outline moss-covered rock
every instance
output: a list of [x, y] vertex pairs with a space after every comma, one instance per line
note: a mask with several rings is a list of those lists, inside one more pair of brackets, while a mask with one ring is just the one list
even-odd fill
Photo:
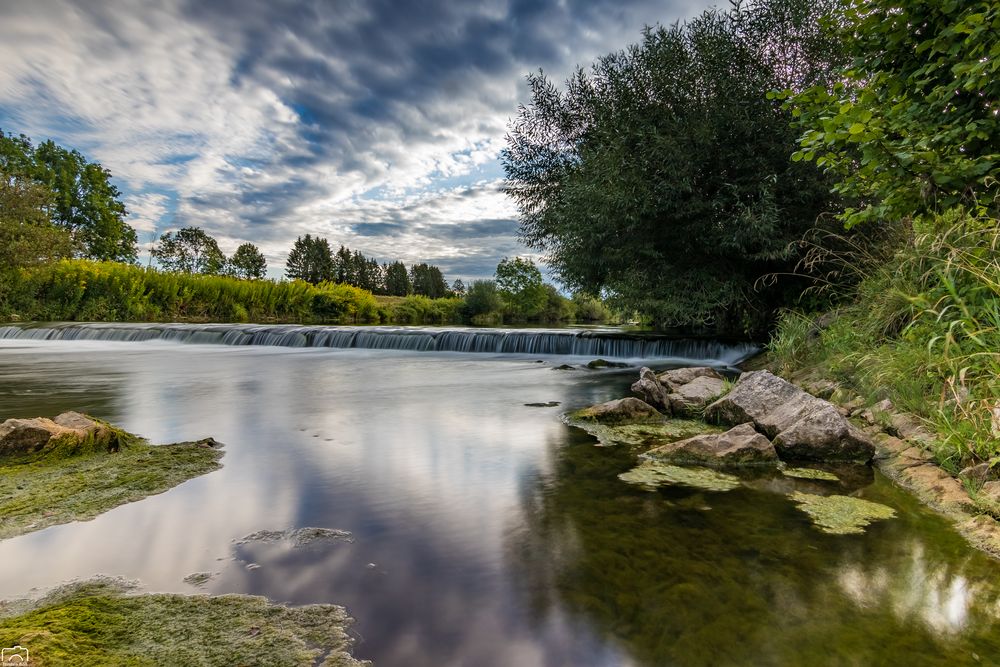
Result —
[[655, 422], [641, 423], [602, 424], [586, 420], [578, 420], [569, 415], [566, 422], [583, 430], [598, 439], [601, 444], [606, 446], [623, 445], [642, 451], [661, 446], [700, 434], [722, 432], [719, 428], [696, 420], [678, 419], [661, 419]]
[[603, 424], [650, 423], [661, 421], [664, 416], [651, 405], [642, 400], [632, 397], [628, 397], [610, 401], [585, 408], [570, 413], [569, 418], [574, 421], [581, 422], [590, 422]]
[[888, 506], [848, 496], [836, 495], [824, 496], [795, 492], [789, 497], [796, 502], [797, 507], [806, 513], [817, 527], [824, 532], [832, 534], [856, 534], [863, 533], [866, 526], [875, 521], [895, 517], [895, 511]]
[[219, 468], [222, 455], [221, 445], [210, 438], [201, 441], [159, 446], [152, 446], [136, 436], [109, 426], [118, 450], [109, 452], [105, 447], [75, 449], [49, 448], [0, 459], [0, 539], [16, 536], [53, 525], [92, 518], [115, 507], [163, 492], [187, 480]]
[[785, 468], [781, 470], [783, 475], [795, 478], [839, 482], [839, 477], [831, 472], [810, 468]]
[[79, 665], [149, 666], [162, 665], [317, 665], [344, 667], [364, 664], [349, 655], [351, 641], [345, 630], [351, 621], [343, 607], [332, 605], [313, 605], [294, 607], [273, 604], [263, 597], [242, 595], [217, 596], [165, 594], [135, 594], [134, 586], [116, 579], [99, 579], [62, 587], [39, 601], [22, 600], [0, 604], [0, 645], [7, 647], [19, 645], [28, 649], [32, 666]]

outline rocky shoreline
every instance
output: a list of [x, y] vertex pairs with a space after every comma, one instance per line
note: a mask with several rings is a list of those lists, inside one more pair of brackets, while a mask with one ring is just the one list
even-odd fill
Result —
[[[643, 367], [631, 390], [636, 396], [614, 400], [566, 414], [566, 421], [589, 432], [606, 445], [622, 444], [637, 448], [641, 465], [622, 478], [653, 487], [660, 482], [686, 484], [714, 490], [736, 488], [734, 472], [773, 467], [786, 476], [824, 479], [824, 471], [814, 465], [845, 464], [875, 468], [949, 520], [971, 545], [1000, 559], [1000, 522], [979, 510], [969, 491], [1000, 496], [1000, 481], [987, 480], [988, 467], [964, 470], [957, 478], [936, 464], [930, 450], [934, 437], [916, 417], [896, 411], [887, 401], [872, 406], [829, 381], [800, 377], [787, 381], [764, 369], [744, 372], [731, 384], [711, 367], [675, 369], [659, 373]], [[849, 496], [827, 496], [823, 510], [816, 510], [816, 496], [793, 491], [789, 496], [806, 512], [842, 510], [834, 506]], [[813, 467], [788, 469], [802, 462]], [[875, 519], [884, 517], [880, 509], [872, 514]]]

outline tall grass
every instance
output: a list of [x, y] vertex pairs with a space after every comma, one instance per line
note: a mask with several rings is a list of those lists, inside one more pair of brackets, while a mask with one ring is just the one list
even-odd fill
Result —
[[924, 226], [915, 228], [912, 238], [882, 264], [869, 265], [853, 300], [838, 311], [838, 316], [828, 327], [817, 326], [814, 318], [798, 313], [785, 313], [770, 344], [771, 355], [787, 371], [813, 365], [870, 398], [890, 398], [897, 406], [925, 417], [937, 430], [940, 440], [938, 459], [951, 468], [979, 461], [1000, 462], [1000, 244], [1000, 221], [973, 217], [961, 211], [953, 211]]
[[80, 260], [64, 260], [7, 274], [0, 292], [0, 316], [4, 319], [90, 321], [346, 322], [378, 322], [380, 314], [377, 302], [370, 292], [346, 285], [325, 283], [315, 286], [299, 281], [242, 280], [230, 277], [166, 273], [126, 264]]

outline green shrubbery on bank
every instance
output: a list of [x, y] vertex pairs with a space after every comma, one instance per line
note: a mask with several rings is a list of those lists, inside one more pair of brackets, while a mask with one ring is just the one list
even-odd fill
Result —
[[545, 290], [544, 305], [527, 315], [509, 310], [498, 294], [495, 299], [475, 300], [480, 291], [490, 291], [491, 281], [484, 281], [485, 287], [470, 290], [466, 296], [433, 299], [419, 295], [400, 297], [375, 296], [366, 290], [345, 284], [324, 282], [314, 286], [303, 281], [248, 280], [227, 276], [166, 272], [121, 263], [80, 260], [64, 260], [0, 272], [0, 321], [150, 321], [293, 322], [313, 323], [435, 325], [468, 323], [486, 325], [523, 322], [563, 323], [577, 321], [606, 321], [612, 315], [598, 300], [580, 295], [569, 300], [552, 289]]
[[880, 264], [855, 257], [853, 267], [865, 273], [854, 299], [832, 314], [816, 315], [788, 312], [783, 317], [769, 347], [772, 358], [785, 373], [811, 367], [864, 395], [872, 402], [887, 398], [900, 408], [922, 416], [935, 426], [939, 437], [938, 460], [953, 471], [971, 463], [986, 461], [995, 463], [1000, 455], [1000, 221], [987, 217], [973, 217], [955, 209], [928, 222], [915, 224], [898, 251]]

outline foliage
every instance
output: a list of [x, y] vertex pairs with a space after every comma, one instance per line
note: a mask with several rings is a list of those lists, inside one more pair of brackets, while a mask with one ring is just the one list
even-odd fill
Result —
[[610, 309], [599, 299], [583, 292], [577, 292], [572, 298], [574, 309], [574, 316], [577, 321], [590, 322], [606, 322], [612, 320], [613, 315]]
[[504, 301], [506, 311], [515, 318], [529, 318], [538, 314], [547, 304], [549, 295], [544, 286], [541, 273], [531, 260], [516, 257], [512, 259], [505, 257], [499, 263], [495, 271], [497, 291]]
[[100, 263], [83, 260], [66, 260], [19, 271], [12, 279], [9, 290], [0, 302], [0, 320], [16, 314], [22, 320], [58, 321], [185, 321], [326, 322], [365, 322], [378, 320], [378, 304], [369, 292], [349, 286], [326, 283], [316, 286], [300, 281], [241, 280], [232, 277], [162, 272], [119, 263]]
[[286, 277], [292, 280], [301, 280], [314, 285], [327, 281], [333, 280], [335, 276], [332, 252], [327, 239], [316, 237], [306, 234], [295, 241], [286, 261]]
[[162, 235], [151, 254], [165, 271], [213, 275], [221, 273], [226, 265], [226, 259], [214, 238], [198, 227], [187, 227], [174, 232], [168, 232]]
[[[484, 317], [490, 319], [499, 319], [503, 306], [503, 301], [500, 295], [495, 282], [490, 280], [477, 280], [472, 282], [467, 291], [463, 311], [464, 316], [469, 320], [475, 323], [484, 323]], [[478, 317], [480, 322], [475, 322]]]
[[407, 269], [401, 261], [396, 261], [387, 265], [384, 270], [385, 290], [386, 294], [394, 296], [406, 296], [412, 292], [412, 287]]
[[226, 273], [235, 277], [248, 280], [255, 279], [264, 279], [266, 275], [266, 260], [258, 247], [251, 243], [243, 243], [237, 249], [226, 264]]
[[410, 279], [414, 293], [432, 298], [439, 298], [447, 296], [449, 291], [447, 284], [440, 269], [435, 266], [429, 265], [425, 263], [420, 263], [411, 267], [410, 272]]
[[462, 310], [463, 300], [459, 298], [447, 298], [431, 299], [422, 295], [411, 295], [394, 302], [387, 314], [388, 321], [400, 324], [418, 325], [423, 324], [453, 324], [462, 322]]
[[936, 426], [942, 447], [937, 453], [941, 461], [952, 468], [976, 461], [995, 461], [1000, 452], [1000, 391], [1000, 295], [1000, 226], [996, 219], [971, 217], [957, 210], [916, 225], [913, 238], [886, 263], [873, 267], [858, 288], [855, 300], [838, 311], [838, 317], [826, 327], [817, 326], [815, 318], [791, 311], [782, 318], [769, 351], [785, 373], [811, 366], [858, 391], [872, 401], [889, 397], [899, 408], [921, 415]]
[[71, 255], [73, 247], [70, 235], [67, 231], [52, 224], [46, 210], [51, 201], [51, 194], [45, 188], [22, 177], [9, 176], [0, 170], [0, 273], [19, 267], [43, 263]]
[[790, 126], [791, 114], [766, 96], [773, 88], [801, 89], [823, 81], [842, 59], [837, 41], [825, 38], [816, 24], [834, 1], [772, 0], [706, 12], [689, 23], [646, 30], [642, 44], [599, 59], [588, 73], [580, 70], [561, 91], [541, 73], [528, 77], [532, 100], [513, 121], [502, 158], [507, 176], [506, 190], [520, 208], [521, 237], [529, 246], [547, 251], [547, 263], [569, 288], [608, 294], [621, 308], [641, 310], [662, 325], [712, 325], [721, 330], [760, 330], [775, 307], [794, 299], [794, 277], [761, 287], [755, 283], [765, 274], [786, 272], [798, 261], [792, 242], [816, 224], [817, 215], [835, 206], [828, 182], [814, 165], [789, 161], [797, 146], [797, 132]]
[[835, 189], [858, 203], [841, 216], [848, 226], [865, 221], [890, 221], [947, 209], [957, 204], [984, 206], [983, 212], [997, 217], [1000, 167], [1000, 5], [992, 0], [924, 2], [889, 0], [844, 0], [842, 9], [828, 25], [831, 37], [847, 44], [853, 61], [832, 86], [819, 85], [792, 95], [788, 105], [794, 112], [802, 129], [801, 148], [792, 158], [813, 161], [839, 179]]
[[64, 149], [50, 140], [33, 147], [29, 137], [6, 134], [0, 129], [0, 170], [10, 175], [26, 178], [47, 188], [54, 196], [49, 211], [52, 222], [70, 232], [81, 256], [98, 260], [134, 261], [136, 257], [136, 232], [124, 221], [128, 213], [121, 199], [121, 193], [111, 181], [111, 174], [98, 163], [89, 161], [78, 151]]

